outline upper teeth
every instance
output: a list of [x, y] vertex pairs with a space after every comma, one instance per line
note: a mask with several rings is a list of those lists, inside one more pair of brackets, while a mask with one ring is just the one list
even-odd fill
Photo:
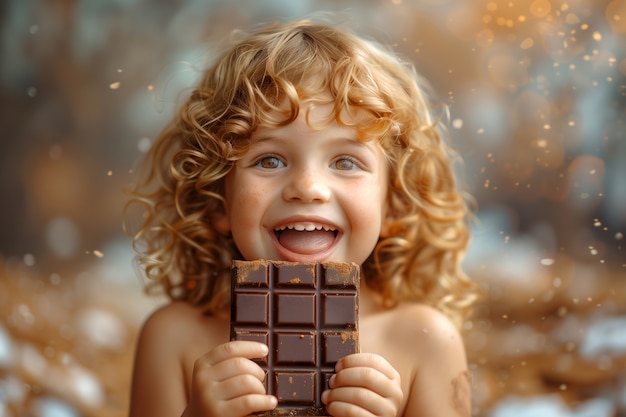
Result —
[[308, 223], [303, 224], [299, 224], [287, 225], [276, 228], [276, 230], [283, 231], [281, 230], [292, 229], [298, 231], [311, 231], [318, 230], [333, 231], [336, 229], [330, 226]]

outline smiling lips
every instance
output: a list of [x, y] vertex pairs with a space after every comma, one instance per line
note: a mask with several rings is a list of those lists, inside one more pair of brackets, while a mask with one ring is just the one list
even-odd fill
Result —
[[328, 250], [334, 243], [338, 234], [338, 230], [331, 226], [314, 223], [296, 223], [279, 227], [274, 229], [274, 233], [279, 244], [288, 251], [297, 254], [309, 255], [323, 252]]

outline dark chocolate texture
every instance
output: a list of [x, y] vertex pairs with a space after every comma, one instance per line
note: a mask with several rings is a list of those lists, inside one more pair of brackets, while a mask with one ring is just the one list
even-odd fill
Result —
[[262, 342], [269, 346], [268, 357], [256, 361], [266, 372], [265, 386], [269, 393], [277, 396], [279, 402], [276, 410], [256, 414], [264, 416], [316, 416], [327, 415], [320, 394], [328, 387], [328, 381], [334, 370], [335, 363], [342, 357], [358, 351], [358, 320], [359, 266], [352, 263], [327, 262], [319, 263], [302, 263], [260, 260], [256, 261], [234, 261], [232, 267], [231, 306], [231, 321], [230, 334], [231, 340], [250, 340]]

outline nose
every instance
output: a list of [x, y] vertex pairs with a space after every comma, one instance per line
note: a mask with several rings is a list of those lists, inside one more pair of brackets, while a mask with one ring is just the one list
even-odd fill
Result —
[[283, 190], [282, 196], [285, 201], [307, 203], [311, 203], [316, 202], [321, 203], [329, 201], [331, 196], [331, 191], [323, 176], [319, 173], [308, 170], [305, 172], [293, 172], [291, 177]]

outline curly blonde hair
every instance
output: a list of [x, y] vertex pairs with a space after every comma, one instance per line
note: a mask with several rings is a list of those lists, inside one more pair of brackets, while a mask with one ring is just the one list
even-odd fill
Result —
[[[333, 104], [333, 117], [340, 124], [356, 127], [360, 140], [377, 140], [387, 155], [391, 182], [387, 196], [388, 234], [380, 238], [373, 252], [362, 266], [365, 283], [381, 294], [389, 307], [403, 301], [417, 301], [437, 307], [459, 324], [468, 313], [476, 297], [475, 286], [462, 271], [460, 264], [470, 238], [468, 222], [470, 212], [465, 196], [458, 190], [453, 170], [454, 154], [442, 139], [444, 128], [430, 111], [423, 83], [410, 65], [377, 44], [331, 25], [315, 23], [307, 20], [268, 26], [246, 37], [222, 55], [203, 75], [202, 80], [149, 151], [140, 178], [131, 191], [131, 204], [138, 203], [144, 208], [141, 223], [132, 236], [139, 263], [153, 282], [148, 288], [160, 287], [172, 298], [200, 305], [210, 313], [227, 310], [229, 302], [231, 260], [241, 258], [231, 236], [218, 230], [214, 220], [224, 212], [224, 178], [248, 147], [250, 135], [258, 125], [281, 126], [296, 120], [302, 101], [307, 100]], [[356, 111], [369, 115], [366, 120], [345, 117]]]

